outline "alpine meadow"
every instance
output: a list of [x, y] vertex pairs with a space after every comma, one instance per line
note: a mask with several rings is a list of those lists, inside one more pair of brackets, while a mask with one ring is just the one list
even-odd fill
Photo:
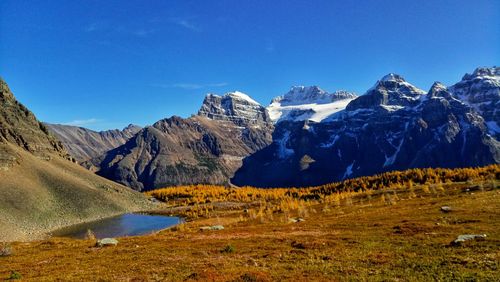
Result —
[[500, 35], [500, 2], [493, 0], [276, 1], [126, 0], [27, 1], [0, 0], [0, 281], [498, 281], [500, 264]]

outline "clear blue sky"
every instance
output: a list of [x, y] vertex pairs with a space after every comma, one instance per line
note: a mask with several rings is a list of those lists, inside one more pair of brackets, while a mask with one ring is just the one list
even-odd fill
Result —
[[450, 85], [478, 66], [500, 65], [500, 0], [459, 0], [305, 1], [282, 0], [196, 1], [90, 1], [42, 1], [0, 0], [0, 74], [9, 84], [15, 95], [42, 120], [47, 122], [79, 124], [97, 130], [123, 127], [129, 123], [146, 125], [172, 115], [188, 116], [196, 112], [207, 92], [223, 93], [234, 89], [245, 92], [266, 106], [272, 98], [285, 92], [293, 85], [318, 85], [328, 91], [344, 89], [362, 94], [386, 73], [395, 72], [426, 91], [436, 79]]

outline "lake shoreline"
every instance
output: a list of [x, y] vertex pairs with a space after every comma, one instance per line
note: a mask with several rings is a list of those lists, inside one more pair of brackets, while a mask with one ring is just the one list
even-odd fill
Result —
[[52, 234], [58, 230], [81, 224], [91, 223], [102, 220], [119, 216], [125, 214], [129, 213], [150, 214], [156, 214], [157, 212], [162, 210], [162, 207], [158, 207], [158, 205], [163, 205], [163, 203], [156, 203], [156, 207], [149, 209], [139, 208], [141, 209], [126, 209], [112, 213], [107, 213], [106, 215], [94, 217], [88, 217], [69, 221], [65, 218], [60, 218], [57, 222], [50, 226], [42, 226], [38, 225], [32, 226], [32, 230], [27, 231], [25, 234], [17, 236], [8, 240], [0, 241], [3, 242], [7, 242], [11, 243], [18, 242], [24, 243], [29, 242], [33, 242], [46, 240], [54, 237]]
[[61, 237], [75, 239], [85, 239], [88, 233], [88, 230], [91, 230], [95, 237], [99, 239], [106, 238], [114, 238], [145, 235], [161, 231], [178, 225], [183, 222], [183, 218], [175, 216], [162, 215], [142, 212], [135, 212], [133, 213], [126, 213], [89, 222], [72, 225], [58, 229], [52, 232], [51, 237]]

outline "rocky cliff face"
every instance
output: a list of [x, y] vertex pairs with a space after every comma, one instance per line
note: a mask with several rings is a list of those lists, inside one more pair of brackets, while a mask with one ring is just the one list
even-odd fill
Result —
[[212, 120], [217, 120], [230, 121], [240, 126], [244, 126], [266, 124], [270, 122], [269, 116], [265, 108], [245, 94], [241, 92], [236, 91], [228, 93], [223, 96], [213, 95], [215, 94], [209, 94], [206, 96], [200, 109], [197, 115], [206, 117]]
[[30, 111], [16, 100], [5, 82], [0, 79], [0, 224], [0, 241], [38, 239], [47, 232], [64, 226], [127, 212], [149, 209], [151, 205], [144, 196], [123, 186], [102, 178], [74, 163], [62, 145]]
[[143, 128], [131, 124], [122, 130], [117, 129], [97, 132], [92, 130], [80, 127], [65, 125], [44, 123], [48, 130], [58, 138], [69, 152], [80, 164], [90, 159], [98, 157], [106, 152], [126, 143], [133, 136]]
[[[385, 171], [421, 167], [454, 167], [477, 166], [500, 162], [500, 144], [491, 133], [481, 114], [468, 102], [457, 99], [457, 85], [449, 88], [436, 82], [427, 93], [406, 82], [400, 75], [390, 74], [380, 80], [364, 95], [357, 98], [349, 103], [345, 110], [340, 111], [319, 122], [305, 121], [284, 121], [277, 124], [273, 136], [273, 143], [245, 159], [243, 165], [236, 173], [232, 181], [235, 185], [252, 185], [260, 187], [299, 186], [315, 185], [365, 175], [369, 175]], [[476, 87], [468, 87], [468, 91], [462, 92], [462, 96], [491, 97], [480, 102], [488, 105], [497, 103], [497, 95], [489, 95], [499, 90], [494, 83], [475, 81], [481, 85], [487, 84], [478, 91]], [[486, 71], [495, 74], [499, 68]], [[484, 111], [491, 112], [489, 108]]]
[[138, 190], [145, 190], [173, 185], [197, 183], [227, 184], [229, 180], [237, 169], [241, 166], [243, 158], [264, 147], [271, 143], [272, 127], [266, 109], [242, 93], [233, 92], [222, 96], [208, 95], [205, 99], [198, 115], [186, 119], [175, 117], [161, 120], [149, 127], [143, 129], [123, 145], [92, 161], [100, 167], [98, 174]]

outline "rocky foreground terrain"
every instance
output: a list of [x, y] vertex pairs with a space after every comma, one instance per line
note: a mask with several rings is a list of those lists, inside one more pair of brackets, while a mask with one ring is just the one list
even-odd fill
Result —
[[98, 176], [78, 165], [63, 147], [62, 143], [50, 134], [46, 126], [37, 120], [33, 113], [17, 101], [4, 81], [0, 79], [0, 237], [0, 241], [19, 240], [31, 240], [39, 238], [49, 231], [64, 226], [132, 211], [144, 210], [152, 207], [148, 200], [142, 195], [128, 188]]

